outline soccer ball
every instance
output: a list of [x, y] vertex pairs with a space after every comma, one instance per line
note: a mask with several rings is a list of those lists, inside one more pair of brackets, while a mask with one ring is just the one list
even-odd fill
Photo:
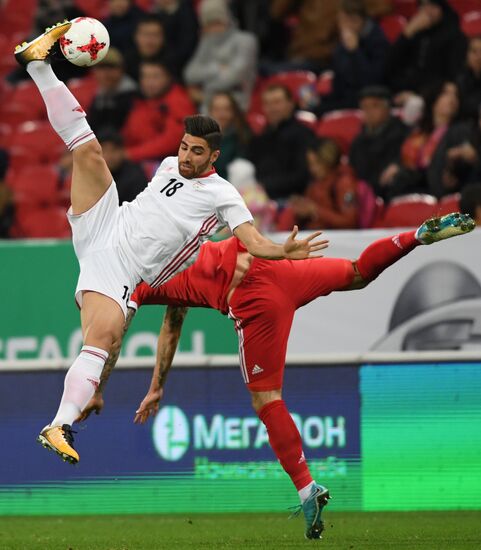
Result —
[[78, 17], [71, 21], [72, 25], [65, 35], [61, 37], [59, 41], [61, 50], [66, 59], [75, 65], [80, 66], [90, 66], [94, 65], [103, 59], [107, 53], [110, 45], [110, 40], [108, 32], [104, 25], [99, 21], [93, 18], [83, 17]]

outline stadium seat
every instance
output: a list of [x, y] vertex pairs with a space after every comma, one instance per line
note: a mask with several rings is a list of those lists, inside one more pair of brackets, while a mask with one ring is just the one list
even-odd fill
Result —
[[37, 0], [7, 0], [1, 8], [0, 27], [0, 35], [10, 36], [14, 33], [21, 33], [23, 37], [27, 36], [30, 32], [33, 26], [34, 18], [37, 6]]
[[81, 10], [90, 17], [92, 17], [101, 20], [105, 18], [108, 14], [108, 8], [107, 3], [103, 0], [76, 0], [75, 4]]
[[334, 72], [332, 71], [325, 71], [319, 75], [317, 82], [317, 91], [320, 96], [325, 96], [331, 93], [333, 84]]
[[452, 193], [454, 194], [447, 195], [443, 197], [438, 201], [436, 213], [438, 215], [445, 215], [454, 212], [459, 211], [460, 205], [460, 197], [461, 197], [460, 193]]
[[407, 21], [405, 17], [400, 15], [392, 14], [394, 15], [386, 15], [380, 19], [379, 23], [386, 37], [390, 43], [395, 42], [398, 37], [402, 32], [405, 26]]
[[464, 13], [461, 17], [461, 27], [464, 34], [469, 37], [481, 36], [481, 10]]
[[14, 232], [15, 236], [25, 238], [71, 238], [71, 232], [66, 213], [64, 208], [56, 207], [49, 207], [47, 208], [18, 208], [16, 211], [16, 220], [14, 228]]
[[11, 125], [16, 126], [29, 121], [45, 120], [47, 115], [44, 103], [33, 81], [29, 80], [20, 83], [14, 88], [9, 97], [8, 102], [2, 102], [0, 109], [0, 120]]
[[295, 114], [296, 119], [304, 124], [315, 132], [317, 127], [317, 118], [315, 114], [309, 111], [303, 110], [298, 110]]
[[437, 208], [438, 204], [435, 197], [427, 194], [412, 194], [395, 198], [385, 207], [381, 217], [377, 218], [373, 226], [378, 227], [417, 227], [425, 220], [437, 214]]
[[22, 125], [12, 137], [10, 146], [11, 160], [12, 165], [16, 168], [31, 164], [41, 164], [56, 163], [65, 148], [64, 144], [53, 130], [48, 122], [30, 122]]
[[326, 114], [320, 119], [317, 128], [317, 135], [324, 137], [329, 137], [335, 140], [341, 148], [344, 154], [348, 153], [351, 144], [355, 136], [360, 132], [362, 124], [361, 112], [358, 110], [337, 110]]
[[453, 8], [457, 12], [460, 17], [469, 12], [475, 11], [479, 11], [480, 7], [480, 0], [450, 0], [450, 3]]
[[87, 111], [91, 104], [96, 93], [97, 89], [97, 83], [94, 77], [90, 76], [87, 76], [83, 78], [73, 79], [68, 82], [68, 87], [72, 92], [78, 101], [81, 106]]
[[249, 112], [246, 116], [249, 126], [254, 134], [260, 134], [266, 126], [266, 120], [263, 114], [256, 112]]
[[13, 191], [16, 204], [20, 206], [46, 206], [57, 205], [59, 200], [58, 187], [58, 174], [52, 167], [39, 165], [28, 165], [14, 172], [9, 178], [9, 184]]
[[382, 208], [382, 201], [378, 204], [376, 196], [370, 185], [366, 182], [360, 179], [357, 184], [358, 217], [358, 227], [362, 229], [370, 228], [373, 223], [379, 209]]
[[400, 15], [408, 19], [416, 12], [418, 8], [418, 4], [417, 0], [393, 0], [393, 13]]

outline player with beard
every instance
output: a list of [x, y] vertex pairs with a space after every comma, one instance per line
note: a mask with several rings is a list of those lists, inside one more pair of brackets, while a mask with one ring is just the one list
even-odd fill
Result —
[[80, 265], [80, 274], [75, 294], [77, 303], [81, 309], [81, 321], [84, 345], [66, 375], [63, 394], [57, 414], [38, 436], [38, 442], [74, 465], [80, 458], [73, 446], [71, 425], [93, 395], [110, 349], [121, 339], [130, 295], [141, 280], [156, 288], [193, 263], [197, 257], [202, 243], [223, 226], [228, 226], [252, 255], [268, 259], [303, 259], [324, 247], [324, 243], [315, 240], [319, 232], [306, 239], [296, 241], [297, 227], [283, 245], [275, 244], [261, 235], [252, 224], [252, 216], [234, 187], [216, 174], [213, 164], [219, 156], [221, 136], [218, 124], [209, 117], [197, 115], [185, 118], [185, 134], [181, 141], [177, 157], [165, 158], [147, 188], [132, 201], [119, 207], [117, 189], [102, 154], [102, 149], [87, 121], [85, 112], [63, 82], [58, 80], [50, 64], [50, 50], [71, 27], [70, 21], [57, 24], [35, 39], [16, 47], [15, 57], [31, 76], [44, 100], [51, 125], [73, 154], [73, 171], [71, 189], [71, 206], [68, 216], [72, 229], [74, 249]]

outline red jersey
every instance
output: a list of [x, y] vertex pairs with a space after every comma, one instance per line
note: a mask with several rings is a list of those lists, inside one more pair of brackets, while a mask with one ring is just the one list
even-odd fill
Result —
[[166, 283], [154, 289], [145, 283], [138, 285], [130, 301], [139, 306], [161, 304], [176, 306], [205, 307], [218, 310], [224, 314], [228, 314], [228, 307], [226, 298], [235, 270], [237, 262], [237, 255], [239, 251], [247, 251], [244, 246], [235, 236], [223, 241], [215, 243], [207, 242], [201, 246], [199, 256], [194, 264], [174, 277]]

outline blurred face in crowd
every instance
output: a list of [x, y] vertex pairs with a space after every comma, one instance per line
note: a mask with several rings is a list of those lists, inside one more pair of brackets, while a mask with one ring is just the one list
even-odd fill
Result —
[[217, 121], [222, 131], [232, 124], [234, 117], [234, 111], [230, 99], [227, 95], [223, 94], [217, 94], [212, 98], [210, 106], [209, 115]]
[[125, 15], [129, 11], [131, 4], [130, 0], [109, 0], [109, 11], [111, 16], [121, 17]]
[[288, 96], [286, 92], [282, 87], [265, 90], [262, 96], [262, 106], [264, 114], [269, 125], [276, 126], [281, 122], [290, 118], [294, 111], [295, 106], [292, 100]]
[[179, 173], [185, 178], [190, 179], [198, 177], [202, 175], [210, 169], [212, 164], [216, 161], [219, 155], [219, 151], [212, 151], [209, 146], [206, 140], [200, 137], [185, 134], [181, 141], [178, 152], [178, 165]]
[[122, 67], [113, 66], [109, 65], [104, 65], [100, 64], [94, 68], [94, 74], [98, 84], [100, 90], [105, 91], [115, 91], [119, 85], [122, 79], [124, 73]]
[[375, 129], [381, 127], [388, 121], [390, 114], [389, 104], [387, 100], [383, 98], [373, 97], [365, 97], [360, 102], [360, 107], [363, 113], [364, 122], [367, 127], [371, 129]]
[[171, 10], [175, 9], [178, 5], [179, 4], [179, 0], [155, 0], [155, 4], [158, 8], [163, 9], [168, 11]]
[[109, 170], [114, 172], [120, 167], [123, 162], [125, 158], [124, 148], [116, 143], [110, 141], [102, 142], [102, 148], [103, 156], [108, 166]]
[[435, 102], [433, 108], [433, 113], [435, 117], [441, 117], [450, 120], [455, 116], [458, 110], [459, 106], [458, 90], [456, 85], [453, 83], [446, 83], [441, 93]]
[[160, 65], [145, 63], [140, 66], [140, 89], [145, 98], [149, 99], [158, 97], [165, 93], [171, 84], [171, 76], [167, 70]]
[[319, 157], [315, 151], [308, 150], [306, 154], [307, 162], [308, 169], [310, 174], [313, 179], [319, 181], [325, 178], [328, 172], [328, 168], [325, 164]]
[[469, 68], [477, 75], [481, 75], [481, 37], [477, 37], [470, 40], [467, 55], [467, 63]]
[[346, 28], [358, 35], [360, 34], [362, 29], [364, 25], [364, 19], [359, 15], [349, 14], [341, 10], [338, 15], [338, 25], [341, 29]]
[[135, 34], [135, 40], [139, 53], [144, 57], [151, 57], [158, 53], [162, 48], [164, 44], [164, 33], [163, 28], [160, 23], [154, 22], [146, 22], [139, 24]]

